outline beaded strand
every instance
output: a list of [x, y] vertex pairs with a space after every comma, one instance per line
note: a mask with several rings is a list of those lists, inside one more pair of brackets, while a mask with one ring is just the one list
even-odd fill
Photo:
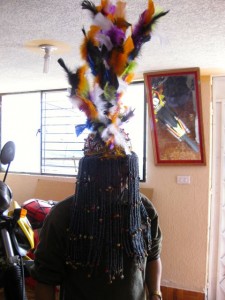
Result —
[[[123, 265], [123, 256], [124, 254], [134, 259], [139, 266], [140, 266], [147, 253], [148, 248], [144, 240], [144, 233], [150, 239], [147, 223], [147, 213], [140, 200], [139, 189], [138, 162], [136, 154], [133, 153], [124, 157], [108, 158], [103, 158], [100, 156], [86, 156], [81, 159], [79, 167], [75, 198], [71, 212], [71, 219], [68, 232], [70, 238], [67, 249], [67, 263], [72, 265], [75, 268], [81, 267], [87, 269], [87, 276], [91, 277], [98, 268], [100, 264], [104, 261], [104, 269], [110, 283], [117, 277], [124, 278]], [[146, 224], [146, 229], [142, 233], [142, 219], [144, 219]]]

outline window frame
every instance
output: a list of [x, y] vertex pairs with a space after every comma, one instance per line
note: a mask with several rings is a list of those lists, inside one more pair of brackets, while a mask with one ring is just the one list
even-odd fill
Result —
[[[0, 132], [2, 133], [2, 98], [3, 96], [23, 94], [38, 93], [40, 94], [40, 146], [39, 151], [40, 149], [40, 160], [39, 164], [40, 164], [39, 168], [40, 172], [31, 172], [11, 171], [9, 170], [10, 173], [23, 174], [27, 174], [45, 176], [69, 177], [75, 177], [78, 175], [74, 174], [64, 174], [50, 173], [42, 172], [42, 161], [43, 155], [42, 148], [43, 138], [42, 129], [43, 123], [42, 125], [43, 103], [43, 94], [45, 93], [60, 92], [65, 92], [69, 90], [66, 88], [62, 88], [60, 89], [55, 89], [31, 91], [20, 92], [10, 93], [5, 93], [0, 95], [0, 116], [1, 120], [0, 125]], [[144, 90], [143, 109], [143, 121], [142, 125], [143, 129], [143, 150], [142, 173], [140, 177], [140, 182], [146, 182], [146, 132], [147, 128], [146, 122], [147, 118], [146, 113], [147, 115], [147, 103], [145, 89], [144, 80], [139, 80], [132, 82], [130, 85], [138, 84], [142, 83], [143, 85]], [[4, 145], [2, 143], [2, 139], [1, 137], [0, 140], [0, 146], [1, 150]], [[1, 165], [1, 169], [2, 171], [2, 167]], [[2, 134], [1, 135], [2, 138]]]

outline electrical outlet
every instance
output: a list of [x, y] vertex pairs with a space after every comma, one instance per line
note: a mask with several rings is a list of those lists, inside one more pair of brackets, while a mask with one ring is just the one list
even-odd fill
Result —
[[191, 183], [190, 178], [190, 176], [177, 176], [177, 184], [190, 184]]

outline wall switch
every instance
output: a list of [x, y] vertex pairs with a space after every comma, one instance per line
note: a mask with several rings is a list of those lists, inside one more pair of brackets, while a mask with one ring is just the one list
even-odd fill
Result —
[[177, 176], [177, 184], [190, 184], [191, 183], [190, 176]]

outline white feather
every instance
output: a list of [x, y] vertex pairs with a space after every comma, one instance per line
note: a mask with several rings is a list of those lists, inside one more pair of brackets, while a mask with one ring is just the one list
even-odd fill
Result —
[[69, 99], [72, 104], [73, 108], [77, 109], [78, 108], [79, 110], [79, 107], [82, 102], [80, 98], [76, 96], [73, 96], [69, 98]]
[[120, 92], [125, 93], [127, 91], [128, 83], [126, 83], [120, 76], [118, 79], [119, 85], [118, 89], [118, 93], [122, 93]]
[[91, 97], [93, 99], [93, 103], [94, 103], [97, 109], [98, 113], [99, 120], [104, 123], [106, 122], [106, 116], [104, 114], [105, 107], [104, 106], [105, 104], [101, 97], [103, 93], [103, 91], [98, 84], [95, 84], [94, 88], [91, 94], [92, 94]]
[[126, 154], [129, 154], [130, 152], [130, 150], [125, 138], [124, 134], [122, 133], [118, 124], [111, 124], [106, 128], [104, 129], [101, 135], [103, 140], [104, 140], [106, 143], [113, 134], [115, 141], [115, 145], [121, 146], [124, 150]]
[[105, 45], [105, 46], [109, 52], [110, 50], [111, 52], [111, 50], [113, 47], [113, 45], [110, 38], [108, 38], [110, 37], [104, 34], [100, 33], [96, 36], [96, 38], [99, 42], [101, 45]]
[[97, 13], [94, 18], [93, 20], [93, 24], [100, 27], [102, 30], [106, 31], [110, 30], [110, 29], [113, 25], [113, 23], [106, 17], [101, 14], [103, 13]]

